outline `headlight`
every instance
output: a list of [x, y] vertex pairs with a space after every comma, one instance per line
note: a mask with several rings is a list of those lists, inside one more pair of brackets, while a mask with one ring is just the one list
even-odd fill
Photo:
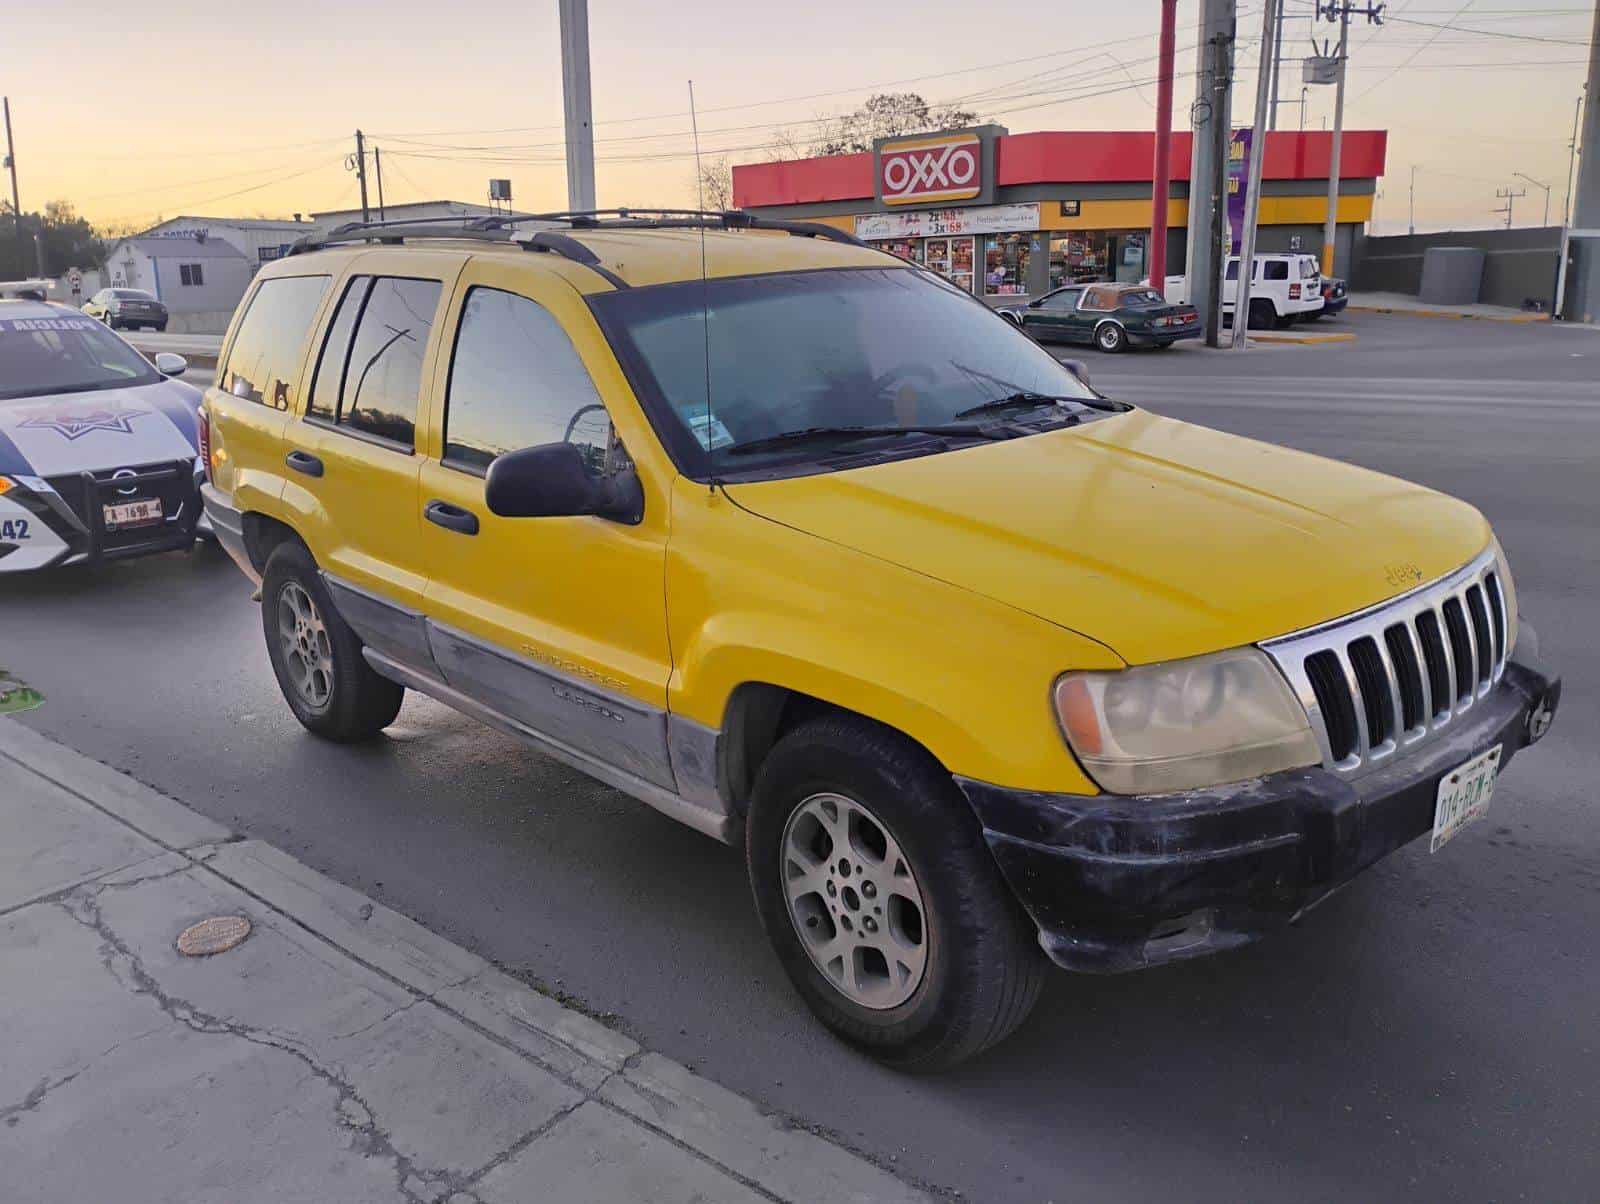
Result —
[[1508, 560], [1497, 536], [1492, 538], [1497, 567], [1497, 574], [1501, 587], [1507, 632], [1506, 654], [1508, 658], [1515, 647], [1519, 625], [1519, 614], [1516, 591]]
[[1087, 772], [1107, 791], [1125, 794], [1163, 793], [1245, 780], [1272, 772], [1321, 763], [1321, 754], [1303, 707], [1266, 654], [1247, 647], [1195, 658], [1110, 672], [1070, 672], [1059, 677], [1054, 688], [1054, 706], [1067, 741]]

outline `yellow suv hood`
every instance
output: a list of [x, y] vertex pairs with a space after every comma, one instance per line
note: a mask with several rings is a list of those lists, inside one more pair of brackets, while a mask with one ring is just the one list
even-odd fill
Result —
[[[1458, 567], [1484, 548], [1491, 536], [1484, 518], [1465, 502], [1368, 470], [1134, 410], [1064, 430], [858, 469], [729, 487], [734, 501], [755, 514], [1001, 601], [1107, 644], [1130, 663], [1149, 663], [1250, 643], [1303, 628], [1367, 607]], [[841, 602], [847, 605], [852, 582], [840, 580]], [[928, 633], [933, 642], [960, 632]]]

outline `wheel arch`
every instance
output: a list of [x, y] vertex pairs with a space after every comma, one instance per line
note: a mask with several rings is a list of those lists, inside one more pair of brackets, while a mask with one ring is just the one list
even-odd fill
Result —
[[804, 691], [764, 681], [744, 681], [729, 696], [718, 746], [718, 789], [732, 809], [741, 816], [747, 811], [751, 792], [763, 761], [784, 735], [812, 719], [828, 715], [856, 718], [878, 725], [917, 746], [947, 773], [947, 766], [927, 744], [899, 726], [862, 711]]
[[267, 561], [278, 546], [287, 541], [305, 542], [294, 529], [282, 521], [259, 512], [249, 511], [242, 516], [243, 534], [246, 552], [258, 574], [264, 573]]

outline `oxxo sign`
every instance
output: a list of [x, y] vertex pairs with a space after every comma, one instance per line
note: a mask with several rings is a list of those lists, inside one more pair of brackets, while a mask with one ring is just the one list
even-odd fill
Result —
[[886, 206], [939, 205], [986, 198], [990, 191], [988, 173], [989, 148], [981, 131], [962, 131], [945, 134], [881, 140], [876, 145], [877, 188], [880, 201]]

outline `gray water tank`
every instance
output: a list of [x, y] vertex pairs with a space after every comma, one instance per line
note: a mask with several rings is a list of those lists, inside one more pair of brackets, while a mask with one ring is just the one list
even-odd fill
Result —
[[1486, 255], [1482, 249], [1469, 247], [1432, 247], [1425, 251], [1419, 298], [1424, 302], [1435, 304], [1463, 305], [1478, 303]]

